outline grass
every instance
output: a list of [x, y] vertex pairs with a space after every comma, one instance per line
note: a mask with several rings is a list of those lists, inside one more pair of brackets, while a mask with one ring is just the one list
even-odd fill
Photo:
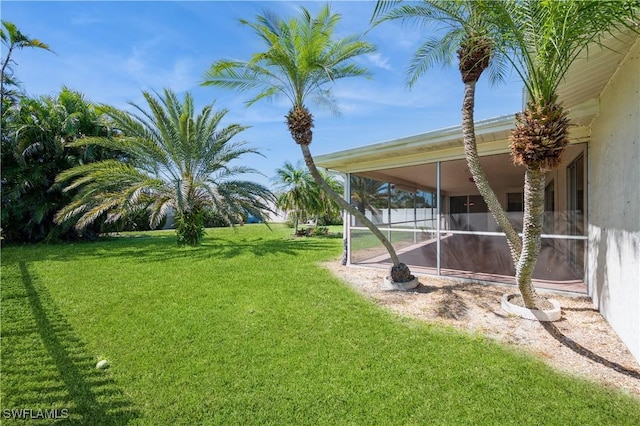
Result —
[[[289, 238], [293, 230], [276, 227], [272, 233], [259, 224], [236, 229], [213, 229], [199, 248], [178, 248], [173, 233], [132, 234], [93, 243], [46, 246], [6, 247], [2, 249], [1, 402], [2, 424], [25, 424], [24, 420], [12, 422], [9, 410], [58, 410], [62, 424], [118, 425], [123, 424], [497, 424], [640, 424], [640, 403], [627, 396], [556, 373], [531, 357], [505, 348], [478, 336], [469, 336], [449, 329], [399, 318], [369, 302], [316, 265], [319, 261], [340, 257], [341, 238]], [[107, 370], [96, 370], [94, 364], [103, 357], [111, 363]], [[40, 420], [37, 424], [53, 424], [54, 420]]]
[[[382, 255], [388, 255], [387, 251], [377, 237], [368, 230], [351, 230], [351, 258], [354, 263]], [[415, 244], [416, 235], [414, 232], [402, 231], [395, 231], [390, 233], [387, 231], [382, 231], [389, 240], [397, 251]], [[421, 241], [420, 234], [417, 233], [418, 241]]]

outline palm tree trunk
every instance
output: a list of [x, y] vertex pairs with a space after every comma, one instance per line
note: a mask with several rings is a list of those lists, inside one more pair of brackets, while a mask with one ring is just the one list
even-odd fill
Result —
[[11, 56], [14, 46], [12, 43], [5, 59], [2, 64], [0, 71], [0, 108], [3, 108], [2, 113], [4, 115], [4, 108], [5, 90], [4, 86], [5, 78], [5, 72]]
[[545, 173], [537, 169], [531, 169], [527, 167], [525, 173], [524, 197], [525, 205], [523, 224], [523, 247], [522, 252], [516, 267], [516, 281], [526, 307], [531, 309], [536, 308], [535, 300], [536, 294], [532, 284], [532, 275], [540, 252], [541, 244], [541, 237], [543, 226], [545, 178]]
[[474, 123], [475, 91], [476, 81], [465, 82], [462, 113], [462, 126], [465, 154], [469, 170], [480, 193], [497, 223], [506, 235], [512, 259], [515, 266], [521, 256], [522, 246], [522, 242], [519, 236], [505, 212], [491, 187], [480, 163], [477, 148]]
[[300, 144], [305, 162], [313, 178], [326, 194], [342, 208], [354, 216], [362, 223], [377, 237], [387, 250], [394, 265], [397, 267], [400, 263], [399, 259], [391, 243], [377, 227], [362, 213], [347, 202], [326, 183], [317, 169], [308, 146], [304, 144]]

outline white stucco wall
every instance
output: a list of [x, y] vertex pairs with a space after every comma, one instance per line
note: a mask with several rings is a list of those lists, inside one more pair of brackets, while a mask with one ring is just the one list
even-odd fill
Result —
[[640, 42], [636, 42], [628, 55], [603, 92], [600, 99], [600, 113], [593, 122], [588, 159], [588, 215], [589, 229], [588, 286], [594, 303], [639, 361], [640, 359]]

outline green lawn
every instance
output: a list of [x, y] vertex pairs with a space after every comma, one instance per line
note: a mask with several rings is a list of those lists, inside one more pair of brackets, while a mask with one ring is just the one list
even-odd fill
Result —
[[[8, 419], [11, 410], [55, 410], [67, 420], [58, 424], [143, 424], [147, 425], [238, 424], [384, 424], [492, 424], [623, 425], [640, 424], [640, 404], [635, 400], [591, 384], [560, 375], [529, 356], [509, 350], [479, 336], [468, 336], [453, 330], [402, 319], [373, 305], [316, 265], [319, 261], [340, 257], [341, 238], [288, 238], [293, 230], [277, 227], [271, 232], [261, 225], [210, 230], [201, 248], [178, 248], [173, 234], [163, 232], [123, 236], [93, 243], [2, 248], [1, 389], [2, 424], [28, 424]], [[95, 363], [104, 356], [111, 364], [107, 370], [95, 370]]]

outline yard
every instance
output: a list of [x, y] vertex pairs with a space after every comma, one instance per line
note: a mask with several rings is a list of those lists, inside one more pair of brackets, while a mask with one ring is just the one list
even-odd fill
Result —
[[[635, 399], [556, 373], [532, 357], [510, 350], [479, 336], [471, 336], [444, 327], [403, 319], [376, 306], [316, 264], [340, 256], [341, 238], [289, 238], [293, 230], [277, 226], [271, 232], [263, 225], [249, 225], [235, 229], [211, 229], [200, 248], [177, 247], [173, 232], [130, 234], [92, 243], [6, 247], [2, 248], [1, 403], [3, 425], [12, 423], [11, 417], [56, 414], [67, 424], [148, 424], [559, 424], [640, 424], [640, 403]], [[101, 371], [94, 367], [99, 359], [107, 359], [110, 367]], [[54, 424], [50, 418], [37, 424]]]

